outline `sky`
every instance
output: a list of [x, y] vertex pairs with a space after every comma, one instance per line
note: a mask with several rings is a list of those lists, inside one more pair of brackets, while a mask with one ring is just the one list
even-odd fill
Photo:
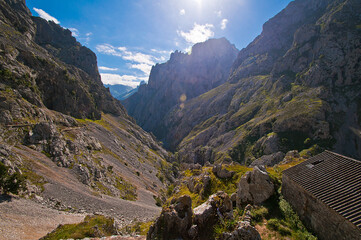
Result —
[[26, 0], [27, 5], [34, 16], [39, 16], [47, 20], [55, 22], [72, 31], [72, 35], [82, 44], [96, 53], [100, 75], [104, 84], [121, 84], [136, 87], [142, 81], [148, 81], [149, 74], [153, 65], [169, 61], [170, 53], [175, 51], [190, 52], [191, 46], [196, 43], [205, 41], [210, 38], [218, 38], [225, 37], [240, 50], [248, 45], [262, 30], [262, 25], [269, 19], [286, 7], [291, 0], [75, 0]]

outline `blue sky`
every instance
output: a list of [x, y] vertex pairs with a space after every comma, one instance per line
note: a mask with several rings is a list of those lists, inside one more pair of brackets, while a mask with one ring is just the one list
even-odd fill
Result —
[[98, 64], [103, 83], [112, 84], [118, 83], [136, 87], [142, 80], [147, 81], [149, 74], [152, 65], [167, 61], [171, 52], [178, 50], [185, 52], [189, 51], [190, 47], [196, 43], [204, 41], [210, 38], [216, 38], [225, 37], [239, 49], [246, 47], [255, 37], [261, 33], [263, 23], [283, 9], [292, 0], [75, 0], [27, 0], [27, 5], [33, 14], [58, 23], [63, 27], [71, 30], [78, 41], [95, 52], [98, 58]]

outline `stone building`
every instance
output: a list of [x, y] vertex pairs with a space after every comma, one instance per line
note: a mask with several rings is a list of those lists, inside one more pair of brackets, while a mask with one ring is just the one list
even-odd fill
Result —
[[361, 161], [346, 157], [329, 151], [326, 151], [308, 160], [288, 169], [283, 172], [282, 183], [282, 193], [285, 198], [299, 215], [304, 224], [314, 232], [320, 240], [340, 240], [361, 239]]

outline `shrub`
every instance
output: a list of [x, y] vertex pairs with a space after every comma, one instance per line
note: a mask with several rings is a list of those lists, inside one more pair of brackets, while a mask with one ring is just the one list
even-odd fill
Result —
[[275, 231], [279, 231], [278, 230], [280, 226], [280, 224], [279, 220], [273, 218], [269, 220], [268, 220], [267, 224], [267, 228]]
[[26, 181], [25, 177], [18, 172], [12, 173], [14, 174], [9, 174], [9, 167], [5, 166], [4, 164], [0, 162], [0, 190], [5, 194], [11, 193], [16, 194], [18, 194], [20, 190], [25, 190], [26, 188]]
[[263, 221], [262, 220], [269, 214], [267, 213], [269, 213], [267, 208], [263, 207], [262, 207], [252, 210], [251, 214], [253, 222], [254, 221], [258, 223]]
[[68, 239], [70, 238], [77, 239], [81, 239], [89, 237], [99, 237], [110, 236], [116, 234], [117, 232], [114, 226], [114, 219], [107, 217], [99, 215], [93, 216], [86, 216], [83, 222], [78, 224], [73, 224], [59, 225], [57, 229], [43, 237], [42, 240]]

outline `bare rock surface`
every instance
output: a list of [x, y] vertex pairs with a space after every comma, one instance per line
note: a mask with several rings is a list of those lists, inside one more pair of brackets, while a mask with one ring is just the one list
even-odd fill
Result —
[[283, 152], [278, 152], [271, 154], [262, 156], [261, 158], [257, 159], [250, 164], [251, 167], [263, 165], [263, 166], [267, 166], [271, 167], [279, 163], [284, 159], [285, 155]]
[[241, 179], [238, 185], [237, 194], [237, 207], [248, 203], [253, 204], [259, 204], [263, 202], [269, 198], [275, 192], [274, 185], [271, 180], [265, 168], [261, 166], [256, 166], [253, 171], [247, 172]]
[[256, 229], [256, 228], [251, 225], [251, 214], [250, 209], [251, 211], [251, 205], [247, 205], [245, 209], [245, 215], [243, 221], [239, 222], [238, 225], [235, 230], [229, 233], [223, 233], [220, 238], [220, 240], [261, 240], [261, 237], [259, 233]]

